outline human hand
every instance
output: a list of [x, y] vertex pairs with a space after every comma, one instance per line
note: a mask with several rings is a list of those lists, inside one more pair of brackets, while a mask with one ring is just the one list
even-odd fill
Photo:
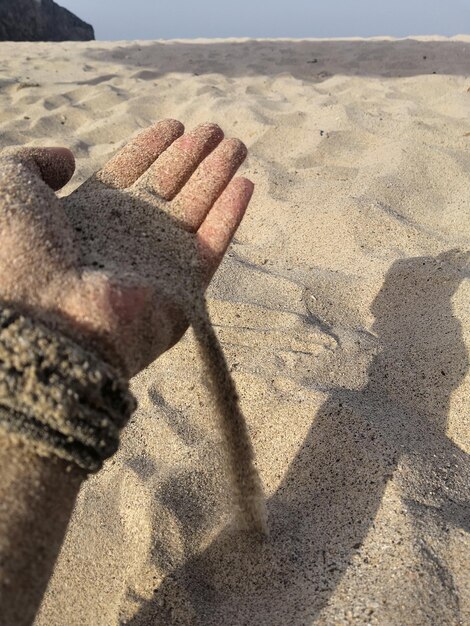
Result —
[[253, 184], [245, 178], [232, 178], [246, 156], [246, 147], [237, 139], [224, 140], [222, 131], [215, 124], [205, 124], [186, 134], [181, 123], [166, 119], [145, 130], [127, 145], [100, 170], [68, 197], [59, 200], [54, 193], [70, 179], [74, 170], [74, 156], [64, 148], [29, 148], [3, 151], [0, 158], [0, 298], [58, 326], [100, 353], [129, 376], [134, 375], [180, 339], [188, 324], [181, 302], [180, 293], [196, 288], [205, 289], [218, 266], [242, 218], [252, 194]]

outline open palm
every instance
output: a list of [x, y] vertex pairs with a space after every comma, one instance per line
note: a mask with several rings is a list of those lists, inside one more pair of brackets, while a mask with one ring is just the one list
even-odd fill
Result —
[[[25, 248], [24, 263], [8, 284], [0, 284], [0, 296], [8, 301], [25, 300], [34, 308], [57, 315], [70, 323], [70, 327], [88, 337], [90, 342], [131, 377], [179, 340], [188, 325], [182, 301], [195, 289], [203, 289], [207, 286], [244, 214], [254, 187], [246, 178], [232, 178], [246, 155], [246, 147], [237, 139], [224, 139], [221, 129], [213, 124], [205, 124], [186, 134], [181, 123], [174, 120], [164, 120], [140, 133], [99, 171], [69, 196], [59, 200], [44, 183], [57, 190], [67, 182], [73, 171], [73, 156], [65, 149], [26, 149], [3, 156], [3, 170], [9, 170], [3, 184], [14, 195], [22, 194], [20, 180], [11, 185], [12, 169], [29, 177], [30, 194], [22, 213], [28, 227], [20, 229], [0, 215], [10, 235], [12, 249]], [[13, 204], [20, 204], [22, 199], [13, 197]]]

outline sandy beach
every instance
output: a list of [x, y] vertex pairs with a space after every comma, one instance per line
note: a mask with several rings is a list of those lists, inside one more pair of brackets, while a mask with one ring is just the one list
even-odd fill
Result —
[[267, 499], [270, 536], [263, 544], [230, 531], [230, 500], [219, 433], [191, 330], [178, 345], [131, 381], [140, 406], [123, 434], [120, 451], [84, 485], [36, 626], [216, 626], [457, 625], [470, 623], [470, 420], [469, 416], [470, 274], [470, 35], [451, 38], [316, 40], [219, 40], [59, 43], [0, 43], [0, 148], [13, 145], [68, 146], [77, 158], [77, 173], [61, 194], [68, 194], [97, 169], [137, 131], [164, 117], [180, 119], [188, 129], [209, 120], [246, 142], [250, 154], [240, 173], [256, 182], [255, 197], [208, 294], [209, 311], [239, 390]]

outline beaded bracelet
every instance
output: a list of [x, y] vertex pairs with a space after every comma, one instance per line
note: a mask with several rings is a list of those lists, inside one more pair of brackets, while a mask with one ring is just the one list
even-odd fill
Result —
[[40, 453], [51, 454], [72, 462], [89, 472], [97, 472], [101, 467], [104, 461], [118, 449], [120, 430], [127, 422], [137, 405], [135, 399], [129, 390], [127, 381], [117, 371], [94, 354], [83, 349], [72, 340], [40, 323], [8, 308], [2, 308], [0, 312], [0, 426], [8, 432], [33, 443]]

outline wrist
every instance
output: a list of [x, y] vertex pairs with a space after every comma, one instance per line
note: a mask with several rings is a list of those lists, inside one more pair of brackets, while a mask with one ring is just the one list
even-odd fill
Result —
[[118, 449], [120, 430], [126, 423], [136, 406], [135, 400], [129, 392], [127, 382], [116, 370], [94, 354], [55, 330], [10, 308], [2, 308], [0, 312], [0, 426], [15, 437], [31, 442], [45, 455], [54, 455], [74, 463], [90, 472], [98, 471], [104, 461]]
[[9, 488], [15, 484], [20, 484], [25, 477], [39, 479], [51, 475], [64, 475], [67, 482], [72, 486], [78, 485], [86, 479], [88, 473], [75, 464], [55, 456], [44, 455], [33, 443], [13, 435], [0, 428], [0, 463], [3, 486]]

